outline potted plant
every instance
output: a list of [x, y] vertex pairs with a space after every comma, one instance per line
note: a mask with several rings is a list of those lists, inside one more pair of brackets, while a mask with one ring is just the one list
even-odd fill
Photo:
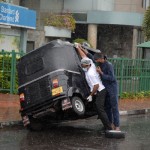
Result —
[[59, 28], [63, 28], [73, 31], [75, 30], [75, 20], [72, 15], [73, 14], [67, 13], [63, 13], [65, 14], [53, 14], [49, 15], [46, 19], [45, 17], [45, 25], [47, 26], [51, 26]]
[[73, 14], [67, 13], [63, 13], [65, 14], [52, 14], [45, 18], [45, 32], [46, 36], [56, 36], [67, 37], [71, 37], [71, 31], [72, 33], [75, 29], [75, 20], [72, 15]]

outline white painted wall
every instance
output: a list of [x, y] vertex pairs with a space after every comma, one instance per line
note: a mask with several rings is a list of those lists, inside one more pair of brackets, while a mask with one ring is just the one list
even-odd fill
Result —
[[45, 12], [49, 11], [50, 12], [61, 12], [63, 8], [63, 0], [40, 0], [40, 11]]
[[97, 10], [109, 11], [113, 11], [114, 9], [114, 0], [98, 0], [97, 3]]
[[64, 10], [69, 10], [73, 12], [86, 12], [90, 10], [101, 10], [110, 11], [114, 9], [114, 0], [64, 0]]

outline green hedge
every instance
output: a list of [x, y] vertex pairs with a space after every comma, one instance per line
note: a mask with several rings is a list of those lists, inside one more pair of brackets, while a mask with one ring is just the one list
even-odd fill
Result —
[[[2, 55], [4, 56], [0, 56], [0, 92], [5, 93], [10, 92], [11, 84], [11, 69], [12, 57], [8, 55]], [[17, 93], [18, 83], [17, 72], [15, 78], [15, 83], [14, 88]], [[13, 65], [15, 65], [14, 63]]]
[[135, 92], [137, 93], [129, 92], [123, 92], [121, 98], [124, 99], [139, 99], [146, 98], [150, 98], [150, 91], [142, 91], [140, 92]]

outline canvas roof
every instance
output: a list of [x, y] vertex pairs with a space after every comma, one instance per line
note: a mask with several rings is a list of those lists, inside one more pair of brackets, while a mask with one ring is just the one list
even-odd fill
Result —
[[146, 42], [136, 45], [138, 46], [136, 47], [146, 48], [150, 48], [150, 41]]

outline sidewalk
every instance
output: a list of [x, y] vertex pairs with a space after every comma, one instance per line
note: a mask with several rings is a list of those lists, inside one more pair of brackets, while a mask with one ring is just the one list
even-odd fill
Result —
[[17, 95], [5, 94], [1, 94], [0, 92], [0, 126], [13, 124], [17, 123], [21, 121], [21, 118], [19, 112], [20, 105], [19, 100], [19, 96]]
[[[19, 96], [17, 95], [5, 94], [1, 94], [0, 92], [0, 123], [1, 125], [4, 124], [6, 125], [13, 124], [17, 123], [21, 121], [21, 118], [19, 112], [20, 105], [19, 102]], [[119, 109], [120, 115], [128, 115], [141, 114], [150, 113], [150, 99], [145, 99], [141, 100], [119, 100]]]
[[135, 100], [131, 99], [123, 99], [119, 100], [119, 109], [120, 115], [130, 115], [143, 114], [150, 113], [150, 98], [146, 98], [148, 99], [139, 99]]

